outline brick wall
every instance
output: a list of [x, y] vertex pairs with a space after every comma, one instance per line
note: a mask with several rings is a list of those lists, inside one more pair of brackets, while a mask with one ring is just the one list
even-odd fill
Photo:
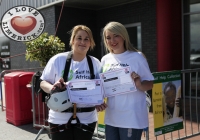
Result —
[[[60, 38], [65, 44], [66, 47], [66, 51], [72, 50], [71, 49], [69, 45], [70, 35], [68, 32], [76, 25], [82, 24], [87, 26], [88, 27], [92, 30], [95, 42], [97, 42], [96, 35], [97, 30], [96, 21], [96, 11], [92, 10], [82, 9], [68, 7], [64, 7], [63, 10], [62, 15], [60, 19], [60, 22], [58, 27], [57, 34]], [[97, 47], [91, 52], [88, 52], [88, 54], [95, 56], [99, 58], [101, 57], [98, 54], [99, 46], [95, 46]], [[56, 6], [56, 21], [57, 23], [60, 15], [61, 8], [60, 6]]]
[[[157, 60], [156, 37], [156, 0], [143, 0], [141, 1], [135, 2], [127, 4], [100, 10], [95, 10], [81, 9], [68, 7], [64, 7], [62, 14], [57, 31], [56, 35], [65, 43], [66, 47], [66, 51], [70, 50], [69, 43], [69, 39], [70, 35], [67, 32], [71, 30], [74, 26], [79, 24], [83, 24], [87, 26], [92, 30], [94, 38], [96, 45], [94, 51], [88, 53], [100, 59], [101, 59], [101, 51], [103, 46], [101, 44], [101, 38], [100, 33], [102, 28], [110, 21], [117, 21], [123, 24], [127, 24], [141, 22], [142, 38], [142, 49], [147, 58], [151, 71], [155, 72], [157, 68]], [[53, 6], [41, 10], [41, 11], [45, 18], [46, 23], [45, 26], [45, 30], [50, 34], [55, 34], [55, 29], [58, 22], [59, 16], [61, 10], [61, 6]], [[30, 67], [37, 67], [40, 65], [36, 62], [25, 61], [25, 56], [23, 55], [21, 56], [15, 57], [11, 59], [11, 69], [25, 68]], [[11, 48], [11, 56], [23, 53], [25, 53], [25, 44], [18, 42], [12, 41], [10, 42]]]
[[[110, 21], [117, 21], [122, 23], [123, 24], [127, 24], [140, 22], [141, 24], [142, 36], [142, 48], [143, 52], [147, 58], [150, 68], [152, 72], [155, 72], [157, 68], [157, 60], [156, 37], [156, 1], [154, 0], [142, 0], [144, 1], [140, 1], [127, 4], [109, 8], [104, 9], [95, 11], [93, 10], [81, 9], [66, 7], [64, 7], [57, 34], [66, 45], [66, 51], [70, 50], [69, 45], [69, 39], [70, 35], [67, 32], [71, 30], [72, 27], [78, 24], [83, 24], [87, 26], [92, 30], [93, 34], [96, 44], [95, 50], [92, 52], [88, 53], [96, 57], [100, 60], [102, 55], [101, 56], [101, 51], [103, 46], [101, 44], [101, 35], [100, 37], [101, 29]], [[56, 6], [56, 21], [58, 21], [61, 8], [60, 6]]]
[[[115, 21], [119, 22], [123, 24], [127, 24], [141, 22], [142, 38], [142, 50], [145, 55], [147, 58], [150, 68], [152, 72], [155, 72], [157, 68], [157, 60], [156, 37], [156, 1], [154, 0], [144, 0], [136, 2], [135, 2], [124, 5], [104, 9], [97, 11], [97, 22], [96, 20], [97, 26], [97, 31], [98, 35], [99, 35], [102, 28], [110, 21]], [[100, 47], [100, 43], [101, 39], [102, 38], [98, 37], [98, 44]]]

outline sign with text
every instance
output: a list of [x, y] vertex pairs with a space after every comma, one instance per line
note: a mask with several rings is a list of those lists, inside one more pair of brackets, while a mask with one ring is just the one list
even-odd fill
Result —
[[182, 109], [181, 107], [180, 109], [181, 87], [181, 72], [179, 71], [171, 71], [167, 72], [163, 72], [153, 73], [154, 79], [154, 85], [152, 91], [152, 101], [153, 109], [154, 121], [154, 131], [156, 136], [177, 130], [181, 129], [183, 128]]
[[40, 35], [43, 31], [45, 26], [43, 15], [36, 9], [32, 7], [23, 5], [19, 6], [13, 7], [4, 13], [1, 20], [1, 28], [4, 34], [9, 38], [15, 41], [23, 42], [26, 41], [30, 41], [35, 39], [40, 36]]
[[0, 56], [2, 60], [1, 61], [1, 67], [3, 70], [8, 69], [10, 69], [10, 57], [9, 59], [10, 55], [10, 49], [9, 45], [3, 45], [5, 46], [1, 46], [1, 51]]

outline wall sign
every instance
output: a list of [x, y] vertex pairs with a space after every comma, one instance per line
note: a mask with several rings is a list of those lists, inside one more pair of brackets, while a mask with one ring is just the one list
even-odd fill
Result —
[[10, 69], [10, 57], [9, 59], [10, 55], [10, 50], [9, 46], [5, 45], [6, 46], [1, 46], [1, 51], [0, 56], [2, 60], [1, 61], [1, 68], [4, 69]]
[[36, 9], [32, 7], [28, 6], [23, 6], [17, 6], [10, 9], [3, 14], [1, 21], [1, 28], [3, 33], [9, 38], [13, 40], [22, 42], [26, 41], [30, 41], [35, 39], [40, 36], [40, 35], [43, 31], [45, 26], [43, 15]]
[[183, 108], [181, 108], [180, 105], [178, 107], [177, 102], [181, 101], [179, 99], [181, 96], [181, 71], [169, 71], [165, 72], [159, 72], [153, 73], [154, 79], [154, 85], [152, 91], [152, 103], [153, 107], [154, 123], [154, 128], [155, 136], [160, 135], [181, 129], [183, 129], [183, 117], [182, 119], [183, 112]]

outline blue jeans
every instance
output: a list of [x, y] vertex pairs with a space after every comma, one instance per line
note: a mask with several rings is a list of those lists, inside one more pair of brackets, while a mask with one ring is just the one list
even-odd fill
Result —
[[106, 125], [105, 128], [106, 140], [141, 140], [141, 136], [142, 136], [143, 129], [139, 129], [127, 128], [114, 127], [109, 125]]

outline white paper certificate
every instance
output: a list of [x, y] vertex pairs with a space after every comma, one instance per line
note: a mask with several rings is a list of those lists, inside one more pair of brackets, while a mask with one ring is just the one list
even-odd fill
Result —
[[130, 67], [126, 67], [118, 69], [111, 71], [109, 71], [104, 73], [100, 73], [99, 75], [103, 85], [104, 95], [106, 97], [115, 96], [121, 94], [123, 94], [131, 92], [137, 91], [135, 84], [131, 77]]
[[82, 104], [87, 104], [98, 105], [102, 103], [103, 103], [103, 96], [101, 80], [99, 79], [94, 79], [90, 80], [83, 80], [69, 81], [68, 86], [67, 84], [68, 95], [69, 93], [70, 102]]

